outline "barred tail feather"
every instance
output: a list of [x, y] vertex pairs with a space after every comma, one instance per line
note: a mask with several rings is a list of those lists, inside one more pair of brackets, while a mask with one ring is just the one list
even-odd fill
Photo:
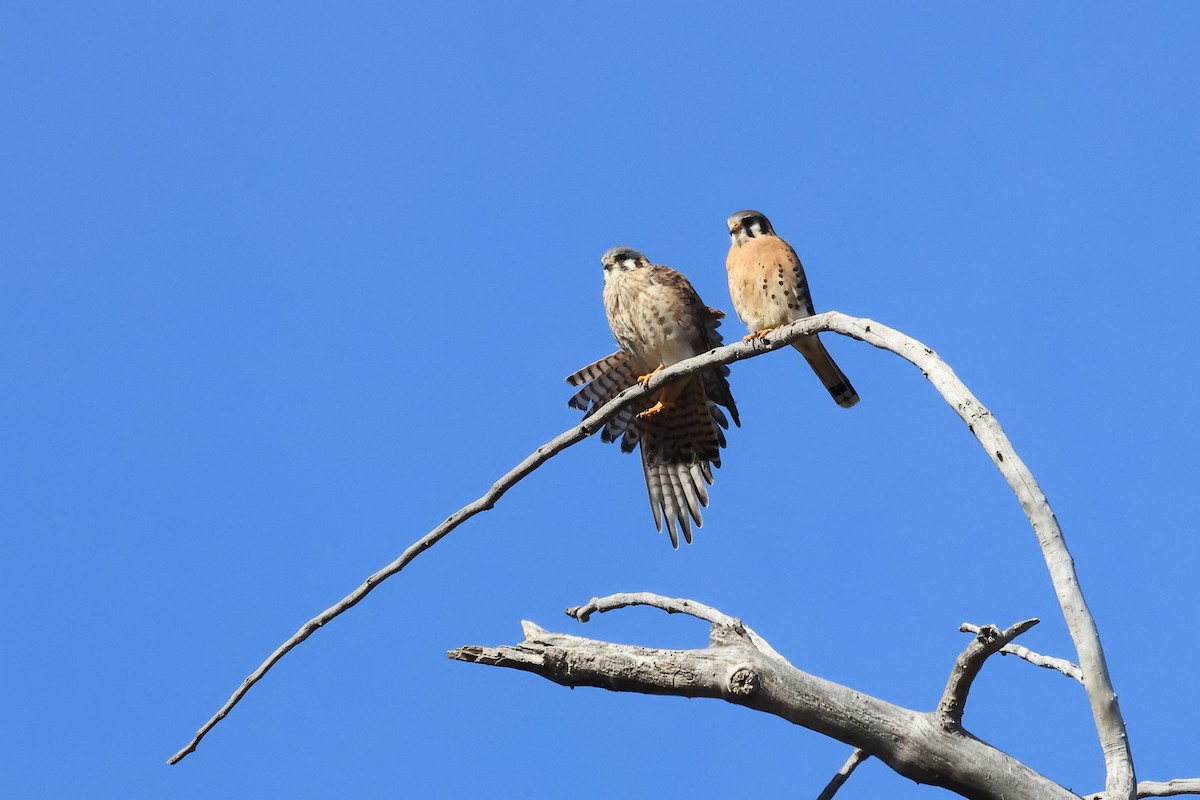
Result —
[[[637, 376], [624, 351], [617, 351], [575, 372], [566, 379], [569, 384], [577, 386], [583, 384], [582, 388], [567, 401], [569, 406], [585, 412], [585, 420], [623, 391], [635, 384]], [[638, 409], [627, 407], [607, 422], [601, 433], [601, 441], [614, 442], [623, 437], [622, 448], [625, 452], [631, 451], [637, 442], [636, 433], [629, 442], [633, 422]]]
[[567, 376], [566, 381], [569, 385], [576, 386], [592, 381], [612, 371], [628, 365], [628, 358], [624, 351], [620, 350], [594, 362]]
[[673, 547], [678, 547], [680, 531], [686, 543], [692, 543], [692, 526], [701, 527], [703, 523], [702, 510], [710, 502], [707, 488], [712, 482], [712, 467], [720, 465], [720, 450], [724, 445], [723, 426], [724, 416], [705, 394], [703, 379], [691, 378], [683, 381], [675, 400], [675, 406], [650, 417], [636, 419], [634, 427], [641, 439], [643, 465], [651, 507], [659, 531], [665, 526]]
[[692, 521], [698, 528], [703, 525], [702, 508], [708, 506], [708, 498], [703, 471], [698, 464], [648, 464], [643, 456], [643, 464], [652, 512], [657, 530], [661, 532], [665, 526], [673, 548], [678, 548], [680, 531], [685, 542], [691, 544], [693, 540]]

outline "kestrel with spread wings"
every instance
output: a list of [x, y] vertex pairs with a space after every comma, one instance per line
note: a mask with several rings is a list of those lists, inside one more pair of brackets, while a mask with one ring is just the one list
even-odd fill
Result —
[[[815, 314], [803, 266], [793, 248], [775, 232], [769, 220], [762, 214], [753, 210], [743, 210], [729, 217], [727, 222], [731, 243], [726, 262], [730, 294], [735, 311], [751, 331], [746, 339], [763, 336], [778, 327]], [[813, 334], [796, 340], [793, 345], [805, 358], [839, 406], [849, 408], [859, 402], [859, 396], [817, 336]]]
[[[604, 282], [603, 297], [610, 327], [621, 349], [567, 377], [568, 384], [584, 386], [568, 401], [570, 406], [585, 411], [585, 418], [637, 381], [647, 382], [656, 371], [723, 344], [717, 329], [724, 313], [706, 306], [688, 280], [680, 273], [663, 265], [652, 265], [645, 255], [629, 247], [616, 247], [603, 254]], [[621, 450], [628, 453], [640, 445], [643, 467], [656, 527], [661, 533], [664, 521], [673, 546], [678, 547], [677, 525], [688, 544], [692, 541], [691, 521], [703, 525], [700, 508], [708, 505], [707, 485], [713, 484], [712, 468], [720, 466], [720, 450], [726, 443], [727, 419], [721, 408], [740, 426], [737, 410], [727, 380], [729, 369], [722, 364], [667, 384], [640, 403], [623, 409], [600, 432], [604, 442], [620, 441]]]

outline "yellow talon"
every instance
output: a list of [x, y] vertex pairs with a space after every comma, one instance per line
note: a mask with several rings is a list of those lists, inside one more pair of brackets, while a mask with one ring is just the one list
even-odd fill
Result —
[[654, 405], [638, 414], [638, 418], [645, 418], [660, 413], [665, 410], [672, 409], [676, 407], [673, 402], [665, 402], [660, 400]]
[[641, 384], [644, 389], [648, 387], [648, 383], [653, 376], [663, 369], [665, 365], [661, 364], [649, 373], [637, 377], [637, 381]]
[[746, 334], [741, 341], [749, 341], [755, 339], [761, 339], [776, 329], [777, 328], [766, 328]]

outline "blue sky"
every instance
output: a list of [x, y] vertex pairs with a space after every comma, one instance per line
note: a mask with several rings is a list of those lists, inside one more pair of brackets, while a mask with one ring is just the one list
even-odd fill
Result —
[[[958, 624], [1043, 619], [1021, 642], [1048, 655], [1073, 656], [1035, 540], [1015, 500], [967, 431], [917, 372], [892, 356], [835, 336], [826, 341], [864, 400], [850, 412], [835, 407], [794, 352], [736, 365], [731, 381], [741, 412], [697, 542], [675, 553], [653, 528], [637, 459], [591, 440], [564, 453], [285, 659], [182, 765], [163, 764], [277, 644], [575, 419], [563, 376], [614, 348], [600, 305], [600, 253], [622, 243], [687, 273], [709, 304], [727, 309], [724, 217], [747, 206], [765, 211], [804, 259], [817, 307], [878, 319], [936, 348], [999, 419], [1057, 511], [1100, 628], [1142, 779], [1200, 775], [1195, 745], [1197, 645], [1188, 633], [1200, 600], [1193, 501], [1200, 441], [1193, 413], [1200, 206], [1200, 9], [1192, 4], [730, 4], [42, 3], [7, 8], [0, 30], [0, 196], [3, 525], [0, 591], [7, 617], [0, 796], [145, 798], [407, 796], [549, 792], [582, 798], [657, 794], [816, 796], [849, 747], [720, 702], [566, 690], [529, 675], [448, 662], [451, 647], [517, 642], [520, 621], [616, 641], [672, 647], [703, 646], [703, 624], [636, 609], [577, 624], [561, 610], [607, 592], [644, 590], [697, 599], [744, 619], [800, 668], [908, 707], [931, 709], [962, 646]], [[970, 730], [1079, 792], [1102, 788], [1103, 764], [1082, 690], [1057, 674], [1001, 658], [985, 667], [964, 719]], [[838, 797], [943, 797], [868, 761]]]

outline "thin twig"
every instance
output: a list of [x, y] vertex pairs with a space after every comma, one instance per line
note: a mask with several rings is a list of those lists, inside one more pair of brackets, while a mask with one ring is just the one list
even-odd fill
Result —
[[630, 606], [648, 606], [658, 608], [670, 614], [682, 613], [708, 622], [732, 625], [737, 623], [736, 619], [727, 615], [712, 607], [685, 598], [670, 598], [648, 592], [616, 593], [603, 597], [594, 597], [584, 605], [568, 608], [566, 614], [585, 624], [593, 613], [604, 613]]
[[741, 621], [727, 615], [714, 608], [690, 599], [680, 598], [670, 598], [648, 592], [618, 593], [600, 598], [592, 598], [586, 605], [568, 608], [565, 613], [585, 624], [593, 613], [602, 613], [630, 606], [648, 606], [657, 608], [671, 614], [681, 613], [715, 624], [725, 625], [743, 631], [760, 651], [767, 655], [782, 659], [783, 657], [771, 647], [769, 643]]
[[[1080, 668], [1069, 660], [1043, 655], [1030, 650], [1022, 645], [1009, 643], [1000, 649], [1000, 655], [1014, 655], [1036, 666], [1054, 670], [1081, 683], [1084, 681]], [[981, 627], [970, 623], [963, 623], [960, 627], [960, 631], [977, 634], [981, 631]]]
[[870, 757], [862, 748], [856, 748], [841, 768], [833, 777], [816, 800], [832, 800], [836, 793], [847, 780], [860, 763]]
[[963, 713], [970, 688], [987, 658], [999, 651], [1003, 646], [1038, 623], [1038, 619], [1029, 619], [1014, 624], [1003, 631], [992, 625], [983, 626], [971, 643], [959, 656], [953, 669], [936, 712], [944, 727], [957, 727], [961, 725]]
[[[1137, 797], [1142, 798], [1200, 794], [1200, 778], [1190, 778], [1188, 779], [1174, 779], [1166, 782], [1142, 781], [1137, 784]], [[1104, 800], [1105, 792], [1101, 792], [1085, 796], [1084, 800]]]

